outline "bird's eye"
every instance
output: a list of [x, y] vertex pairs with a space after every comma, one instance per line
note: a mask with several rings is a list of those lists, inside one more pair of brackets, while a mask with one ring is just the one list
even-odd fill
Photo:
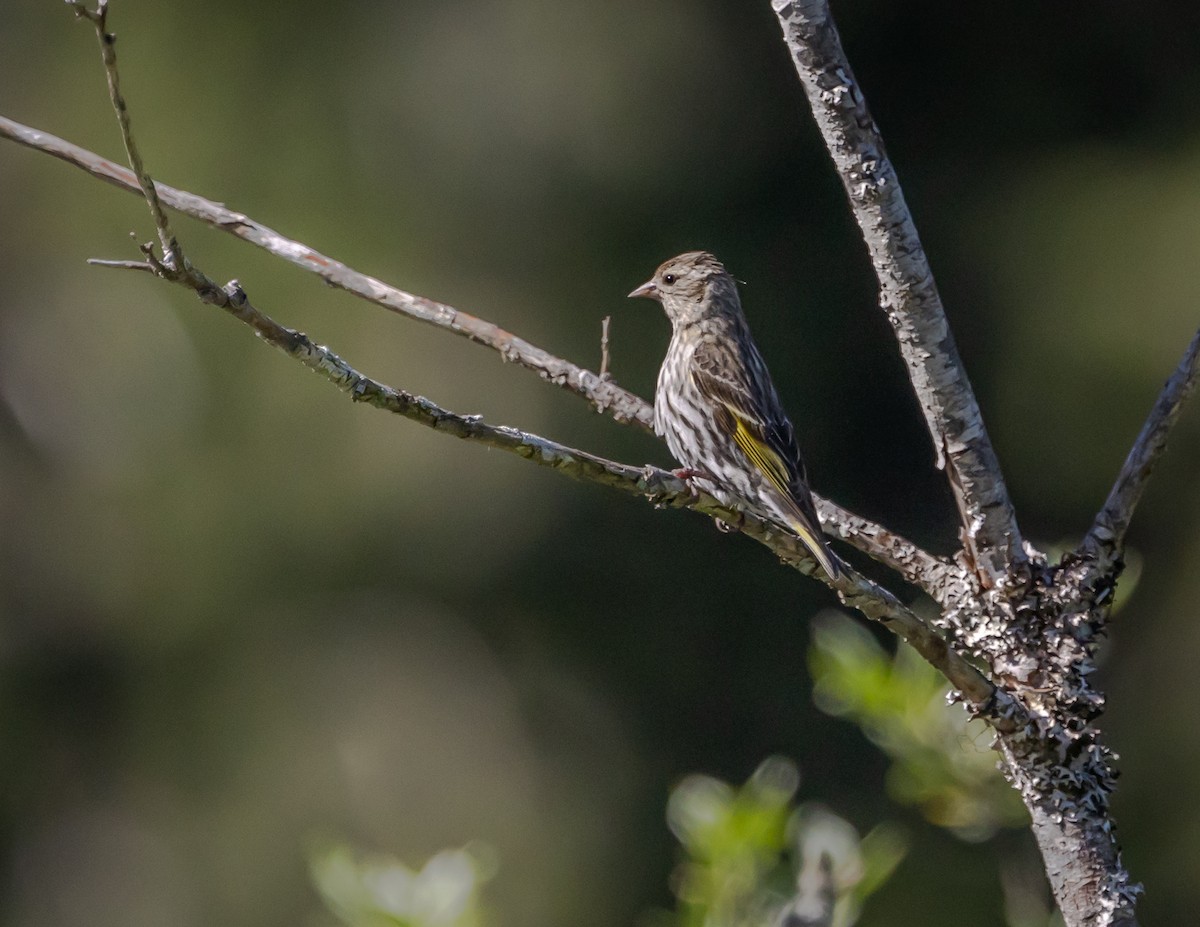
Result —
[[676, 281], [676, 274], [669, 273], [665, 274], [663, 280], [668, 285], [673, 285]]

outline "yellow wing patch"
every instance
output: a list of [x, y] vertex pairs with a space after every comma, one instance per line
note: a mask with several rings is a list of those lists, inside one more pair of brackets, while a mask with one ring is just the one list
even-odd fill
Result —
[[791, 497], [790, 477], [785, 462], [775, 451], [751, 434], [744, 421], [731, 409], [734, 415], [736, 426], [734, 434], [734, 440], [750, 461], [764, 473], [775, 487], [787, 498]]
[[828, 575], [835, 580], [841, 576], [843, 572], [840, 562], [833, 557], [820, 533], [819, 522], [811, 524], [792, 494], [789, 471], [784, 461], [774, 450], [754, 436], [741, 417], [726, 403], [735, 420], [734, 440], [754, 466], [758, 468], [781, 494], [792, 514], [789, 523], [804, 544], [817, 560]]

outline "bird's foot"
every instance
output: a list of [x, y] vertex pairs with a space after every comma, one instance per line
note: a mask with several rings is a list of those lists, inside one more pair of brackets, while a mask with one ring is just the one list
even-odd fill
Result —
[[[643, 474], [638, 486], [656, 508], [660, 508], [676, 505], [690, 505], [699, 500], [699, 491], [688, 476], [683, 475], [684, 471], [677, 470], [669, 471], [647, 464], [643, 469]], [[672, 477], [682, 481], [691, 497], [681, 503], [676, 494], [676, 490], [671, 480]]]

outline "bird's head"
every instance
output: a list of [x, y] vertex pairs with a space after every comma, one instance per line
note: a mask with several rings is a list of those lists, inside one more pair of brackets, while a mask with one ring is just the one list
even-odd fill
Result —
[[740, 305], [734, 281], [720, 262], [709, 252], [696, 251], [686, 253], [670, 259], [662, 264], [651, 279], [631, 292], [628, 296], [656, 299], [661, 303], [668, 318], [674, 326], [686, 325], [722, 313], [740, 313]]

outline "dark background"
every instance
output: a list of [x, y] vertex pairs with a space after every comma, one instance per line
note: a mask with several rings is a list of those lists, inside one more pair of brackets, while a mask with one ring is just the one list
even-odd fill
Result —
[[[4, 144], [0, 159], [0, 922], [13, 925], [297, 925], [320, 906], [304, 873], [307, 842], [328, 835], [412, 861], [476, 837], [495, 845], [503, 862], [490, 894], [505, 925], [632, 925], [649, 906], [666, 905], [674, 850], [662, 817], [669, 785], [695, 770], [740, 782], [771, 752], [800, 761], [803, 799], [822, 799], [863, 829], [890, 818], [908, 826], [913, 849], [864, 924], [1003, 925], [999, 869], [1031, 852], [1026, 834], [966, 845], [885, 798], [885, 761], [854, 727], [814, 709], [805, 661], [810, 616], [836, 604], [825, 590], [695, 516], [663, 512], [358, 406], [187, 294], [141, 276], [86, 268], [86, 257], [135, 257], [128, 233], [153, 234], [142, 203], [45, 156]], [[813, 126], [768, 2], [513, 0], [261, 4], [115, 1], [111, 19], [139, 141], [157, 179], [209, 196], [399, 286], [476, 313], [594, 369], [602, 316], [611, 315], [616, 378], [648, 396], [670, 331], [656, 306], [623, 299], [664, 257], [693, 248], [713, 249], [741, 281], [748, 315], [798, 428], [818, 490], [943, 552], [955, 542], [953, 509], [882, 313], [865, 252]], [[874, 3], [837, 3], [845, 43], [902, 179], [1028, 538], [1043, 546], [1074, 542], [1088, 526], [1157, 392], [1197, 325], [1200, 192], [1200, 8], [1190, 5]], [[1101, 681], [1111, 700], [1106, 725], [1123, 773], [1114, 806], [1127, 864], [1147, 885], [1145, 923], [1183, 923], [1199, 905], [1196, 792], [1200, 417], [1189, 409], [1153, 481], [1130, 537], [1142, 579], [1112, 630]], [[368, 374], [447, 404], [629, 462], [669, 463], [665, 448], [475, 346], [361, 303], [250, 247], [181, 219], [176, 228], [193, 260], [218, 278], [238, 277], [262, 309], [328, 345]], [[57, 3], [15, 0], [0, 27], [0, 112], [111, 156], [121, 153], [93, 35]]]

